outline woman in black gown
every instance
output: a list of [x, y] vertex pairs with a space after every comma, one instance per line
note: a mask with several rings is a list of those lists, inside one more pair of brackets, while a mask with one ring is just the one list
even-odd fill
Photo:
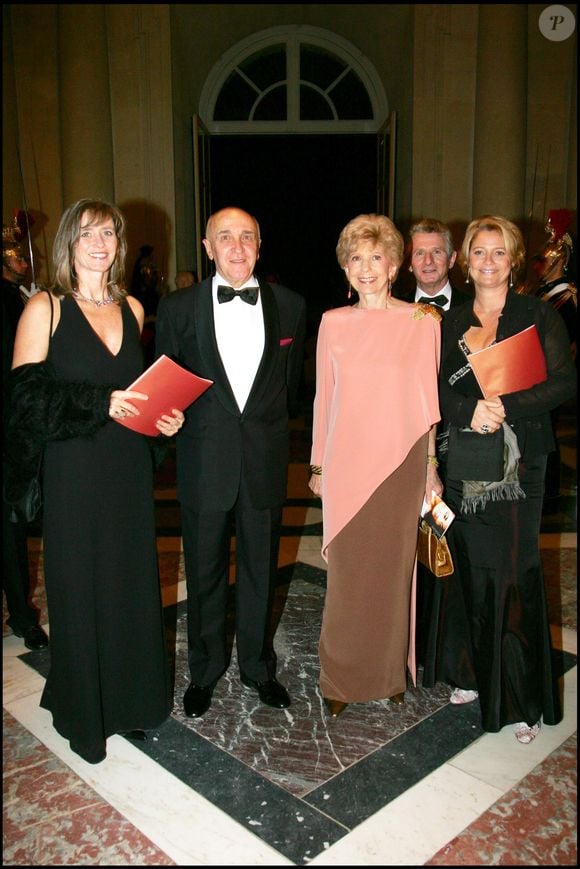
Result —
[[[44, 563], [50, 633], [50, 669], [40, 704], [52, 713], [55, 728], [85, 760], [95, 764], [105, 758], [108, 735], [157, 727], [171, 712], [171, 696], [162, 616], [155, 534], [152, 451], [148, 439], [113, 421], [117, 418], [138, 414], [138, 399], [146, 396], [124, 389], [144, 370], [140, 334], [144, 318], [142, 305], [124, 291], [125, 221], [120, 211], [109, 203], [84, 199], [69, 207], [63, 216], [54, 243], [55, 282], [51, 292], [41, 292], [28, 303], [19, 324], [13, 360], [10, 453], [34, 469], [36, 457], [43, 448], [43, 517]], [[157, 421], [159, 433], [173, 436], [183, 424], [183, 413], [178, 411]]]
[[[461, 252], [463, 265], [474, 286], [474, 299], [446, 313], [443, 325], [440, 382], [442, 471], [446, 483], [445, 500], [457, 515], [447, 534], [455, 565], [455, 573], [437, 585], [425, 660], [423, 685], [431, 688], [437, 679], [455, 686], [450, 702], [456, 705], [479, 700], [484, 731], [495, 732], [512, 723], [518, 741], [527, 744], [538, 734], [540, 723], [557, 724], [561, 718], [559, 694], [552, 670], [550, 632], [539, 547], [540, 526], [547, 454], [555, 448], [549, 412], [574, 393], [576, 376], [564, 323], [554, 309], [536, 298], [517, 294], [510, 288], [525, 259], [522, 235], [514, 224], [501, 217], [486, 216], [472, 221], [467, 229]], [[470, 354], [534, 325], [537, 330], [546, 361], [547, 379], [530, 387], [485, 399], [470, 366]], [[462, 479], [452, 478], [452, 441], [445, 442], [450, 426], [470, 427], [478, 440], [502, 428], [505, 440], [503, 480], [491, 484], [467, 473]]]

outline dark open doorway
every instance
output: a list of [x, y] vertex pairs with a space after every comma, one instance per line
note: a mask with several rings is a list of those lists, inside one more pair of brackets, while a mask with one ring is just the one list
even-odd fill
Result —
[[229, 205], [238, 205], [256, 216], [260, 224], [262, 239], [261, 256], [258, 266], [261, 275], [276, 274], [281, 282], [304, 295], [307, 300], [311, 323], [317, 323], [323, 310], [346, 303], [346, 288], [342, 273], [336, 261], [335, 250], [340, 231], [350, 219], [361, 213], [376, 211], [377, 193], [377, 138], [373, 135], [317, 135], [263, 136], [211, 136], [211, 211]]

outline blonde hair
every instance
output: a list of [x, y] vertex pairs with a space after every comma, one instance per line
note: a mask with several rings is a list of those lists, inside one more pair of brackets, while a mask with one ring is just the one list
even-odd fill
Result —
[[525, 248], [522, 233], [514, 223], [500, 216], [486, 215], [473, 220], [467, 227], [459, 255], [460, 263], [465, 275], [468, 275], [469, 261], [469, 256], [475, 236], [481, 231], [494, 231], [499, 233], [502, 237], [505, 248], [511, 262], [513, 272], [517, 274], [522, 269], [525, 259]]
[[343, 269], [346, 265], [350, 254], [363, 242], [371, 242], [382, 247], [384, 252], [396, 266], [398, 270], [403, 260], [404, 252], [404, 241], [401, 234], [390, 219], [384, 215], [370, 214], [361, 214], [352, 220], [345, 226], [340, 234], [336, 249], [336, 253], [339, 264]]
[[53, 262], [56, 269], [52, 289], [56, 296], [71, 295], [76, 288], [77, 280], [74, 264], [76, 246], [80, 236], [83, 217], [86, 213], [90, 220], [89, 225], [99, 224], [108, 218], [112, 219], [118, 242], [117, 254], [109, 273], [107, 288], [111, 296], [117, 301], [128, 295], [124, 284], [125, 260], [127, 251], [126, 228], [125, 218], [117, 206], [104, 201], [85, 198], [79, 200], [67, 208], [62, 216], [53, 244]]

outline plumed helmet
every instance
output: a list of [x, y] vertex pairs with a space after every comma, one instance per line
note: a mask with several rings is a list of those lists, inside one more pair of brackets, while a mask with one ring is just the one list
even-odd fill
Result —
[[573, 212], [567, 209], [554, 209], [549, 212], [548, 220], [544, 228], [549, 237], [544, 247], [536, 258], [536, 262], [541, 268], [536, 270], [541, 273], [543, 281], [549, 281], [551, 275], [555, 274], [557, 270], [566, 271], [573, 249], [572, 239], [568, 231], [572, 221]]
[[25, 258], [24, 249], [21, 244], [22, 232], [15, 217], [12, 225], [3, 224], [3, 262], [12, 258]]

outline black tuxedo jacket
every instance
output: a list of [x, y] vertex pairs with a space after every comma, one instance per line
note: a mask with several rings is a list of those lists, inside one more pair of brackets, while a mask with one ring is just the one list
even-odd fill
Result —
[[186, 412], [186, 421], [177, 438], [177, 480], [179, 501], [198, 511], [228, 510], [232, 508], [242, 487], [255, 509], [281, 507], [286, 495], [289, 448], [288, 414], [295, 402], [302, 369], [306, 321], [306, 306], [304, 298], [288, 288], [259, 281], [265, 332], [264, 352], [244, 411], [239, 409], [220, 357], [215, 334], [212, 297], [212, 277], [197, 285], [173, 292], [160, 302], [156, 322], [156, 355], [166, 354], [198, 375], [211, 379], [215, 382]]

